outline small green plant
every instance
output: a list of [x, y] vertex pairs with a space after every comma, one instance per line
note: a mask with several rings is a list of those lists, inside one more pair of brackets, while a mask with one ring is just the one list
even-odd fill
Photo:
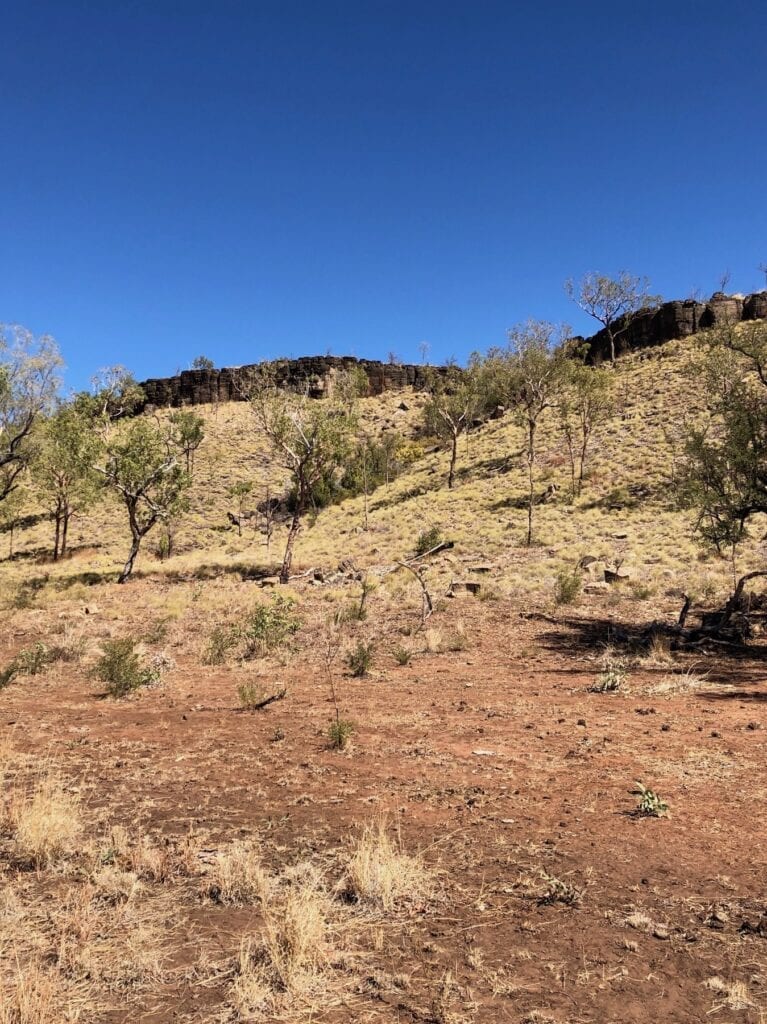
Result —
[[434, 525], [420, 532], [416, 542], [416, 555], [422, 555], [436, 547], [444, 540], [440, 526]]
[[277, 594], [269, 604], [259, 604], [247, 615], [239, 630], [239, 635], [245, 644], [244, 657], [262, 656], [283, 645], [300, 627], [300, 618], [293, 612], [294, 600]]
[[356, 678], [362, 678], [367, 676], [372, 665], [374, 650], [373, 644], [359, 641], [355, 647], [350, 652], [347, 658], [347, 662], [352, 674]]
[[140, 653], [136, 650], [138, 642], [130, 637], [105, 641], [103, 653], [93, 670], [94, 677], [105, 683], [109, 696], [122, 697], [133, 691], [158, 681], [160, 673], [158, 668], [146, 668], [142, 663]]
[[349, 720], [341, 718], [338, 718], [329, 725], [328, 733], [331, 749], [344, 750], [347, 746], [355, 730], [354, 723]]
[[239, 638], [237, 630], [230, 626], [216, 626], [209, 639], [207, 647], [203, 655], [203, 663], [210, 665], [219, 665], [225, 663], [231, 651], [237, 646]]
[[661, 817], [667, 815], [669, 811], [669, 805], [654, 791], [645, 786], [641, 783], [637, 781], [635, 793], [639, 796], [636, 812], [639, 816]]
[[393, 652], [396, 663], [401, 666], [406, 666], [411, 662], [413, 654], [412, 650], [400, 644]]
[[59, 658], [58, 650], [38, 641], [31, 647], [20, 651], [15, 660], [17, 671], [21, 674], [33, 676], [42, 673], [47, 666]]
[[555, 584], [555, 600], [558, 605], [562, 605], [573, 604], [576, 600], [580, 593], [582, 585], [582, 577], [579, 569], [563, 569], [557, 574]]
[[212, 665], [222, 664], [226, 662], [230, 654], [237, 646], [239, 642], [239, 631], [235, 626], [227, 625], [220, 625], [215, 627], [210, 637], [203, 659], [204, 663]]
[[626, 669], [624, 660], [606, 656], [603, 662], [603, 668], [593, 684], [589, 688], [590, 692], [599, 693], [609, 693], [618, 691], [622, 688], [626, 680]]

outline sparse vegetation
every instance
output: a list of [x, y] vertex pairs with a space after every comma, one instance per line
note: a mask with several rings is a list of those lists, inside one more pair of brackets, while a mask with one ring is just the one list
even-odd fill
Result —
[[666, 816], [669, 811], [669, 806], [666, 801], [662, 799], [658, 793], [638, 782], [636, 791], [638, 795], [637, 814], [641, 816], [658, 817]]
[[107, 692], [110, 696], [118, 698], [123, 697], [134, 691], [157, 682], [159, 678], [158, 670], [144, 665], [137, 641], [132, 638], [126, 637], [106, 641], [103, 646], [103, 652], [93, 671], [94, 677], [106, 684]]
[[582, 588], [582, 573], [577, 569], [562, 569], [557, 575], [555, 582], [555, 599], [557, 604], [572, 604], [577, 600]]
[[356, 678], [363, 678], [368, 675], [373, 662], [374, 652], [374, 645], [370, 642], [358, 641], [347, 657], [347, 663], [351, 671], [352, 676]]

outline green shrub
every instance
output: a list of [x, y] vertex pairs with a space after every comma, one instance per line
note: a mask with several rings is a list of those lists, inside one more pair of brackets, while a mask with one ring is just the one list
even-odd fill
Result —
[[331, 749], [342, 750], [346, 748], [351, 737], [355, 730], [354, 723], [346, 719], [339, 718], [332, 722], [329, 728], [328, 733]]
[[581, 591], [582, 581], [581, 573], [576, 569], [563, 569], [557, 574], [555, 584], [555, 600], [558, 605], [569, 604], [573, 604], [576, 600]]
[[240, 629], [240, 634], [245, 644], [245, 658], [257, 654], [264, 655], [285, 643], [289, 636], [293, 635], [300, 628], [300, 620], [293, 611], [294, 600], [276, 594], [270, 604], [260, 604], [247, 615]]
[[353, 676], [357, 678], [361, 678], [368, 675], [373, 659], [374, 647], [372, 643], [366, 643], [359, 641], [349, 654], [347, 658], [347, 663]]
[[107, 692], [112, 697], [122, 697], [133, 691], [158, 681], [159, 670], [144, 667], [139, 653], [136, 649], [138, 642], [130, 637], [105, 641], [103, 654], [92, 671], [95, 677], [106, 684]]
[[217, 665], [225, 663], [229, 654], [237, 645], [239, 641], [239, 634], [235, 627], [228, 626], [216, 626], [209, 639], [208, 644], [203, 656], [203, 663], [210, 665]]
[[412, 658], [412, 650], [404, 646], [400, 645], [394, 650], [394, 658], [398, 665], [405, 666], [411, 662]]
[[420, 532], [416, 542], [416, 554], [421, 555], [431, 550], [443, 542], [443, 536], [440, 526], [434, 525]]
[[31, 647], [20, 651], [15, 660], [18, 673], [32, 676], [42, 673], [48, 665], [59, 659], [61, 655], [60, 648], [51, 648], [41, 642], [37, 642]]

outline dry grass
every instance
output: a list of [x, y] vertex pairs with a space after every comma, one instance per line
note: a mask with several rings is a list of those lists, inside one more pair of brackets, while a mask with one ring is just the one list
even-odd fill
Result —
[[391, 834], [384, 818], [364, 826], [349, 859], [347, 870], [346, 891], [353, 899], [383, 911], [390, 912], [404, 905], [421, 903], [429, 898], [434, 889], [434, 878], [419, 857], [415, 857], [403, 852], [399, 838]]
[[0, 1024], [63, 1024], [67, 1022], [76, 1022], [82, 1019], [83, 1002], [70, 997], [56, 974], [35, 964], [24, 965], [17, 964], [12, 976], [4, 983], [0, 981]]
[[658, 683], [650, 687], [649, 693], [660, 695], [670, 696], [675, 694], [693, 692], [709, 685], [708, 675], [696, 672], [693, 665], [685, 671], [666, 674]]
[[707, 988], [719, 996], [719, 1000], [712, 1008], [712, 1012], [718, 1012], [725, 1009], [735, 1011], [743, 1011], [753, 1008], [757, 1005], [749, 995], [747, 983], [740, 981], [732, 981], [728, 982], [718, 976], [710, 977], [704, 984]]
[[206, 881], [206, 893], [215, 901], [229, 905], [249, 905], [264, 901], [268, 896], [270, 888], [270, 880], [262, 864], [259, 851], [253, 843], [245, 841], [235, 841], [218, 854]]
[[326, 970], [332, 959], [329, 918], [330, 912], [329, 900], [311, 875], [291, 884], [280, 886], [263, 904], [263, 928], [260, 938], [244, 938], [239, 950], [231, 992], [232, 1003], [241, 1021], [289, 1013], [287, 1019], [293, 1019], [299, 1005], [309, 1007], [326, 989]]
[[45, 773], [29, 791], [17, 790], [11, 794], [6, 811], [8, 826], [13, 836], [14, 852], [19, 859], [38, 869], [44, 868], [60, 858], [77, 852], [82, 826], [79, 799], [66, 790], [61, 780], [51, 773]]

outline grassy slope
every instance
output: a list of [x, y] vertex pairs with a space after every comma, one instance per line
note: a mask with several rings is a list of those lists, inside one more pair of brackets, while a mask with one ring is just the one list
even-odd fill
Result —
[[[523, 548], [525, 510], [515, 506], [524, 496], [526, 484], [522, 432], [510, 417], [489, 423], [462, 441], [457, 486], [450, 492], [445, 486], [447, 454], [430, 451], [390, 486], [378, 489], [369, 499], [369, 530], [363, 531], [363, 498], [356, 498], [326, 510], [304, 529], [298, 543], [296, 567], [332, 568], [344, 557], [353, 557], [361, 567], [384, 566], [409, 553], [422, 527], [437, 523], [456, 543], [455, 556], [444, 561], [445, 574], [460, 574], [463, 562], [491, 561], [496, 589], [526, 598], [551, 596], [557, 571], [574, 565], [582, 554], [625, 559], [635, 581], [657, 598], [680, 588], [699, 594], [725, 588], [732, 572], [726, 562], [704, 556], [693, 541], [690, 516], [675, 509], [672, 476], [675, 437], [680, 437], [683, 417], [701, 406], [695, 376], [688, 371], [697, 348], [688, 340], [622, 360], [615, 369], [618, 411], [593, 439], [588, 485], [576, 506], [567, 504], [568, 460], [553, 414], [541, 432], [540, 490], [552, 481], [560, 486], [560, 498], [536, 510], [537, 547]], [[254, 503], [262, 499], [269, 484], [273, 494], [282, 492], [286, 474], [273, 464], [247, 405], [234, 403], [218, 407], [202, 407], [208, 437], [198, 454], [190, 511], [178, 531], [178, 555], [161, 564], [153, 554], [154, 538], [148, 538], [138, 564], [138, 571], [161, 574], [251, 565], [277, 564], [286, 528], [278, 527], [268, 556], [260, 533], [247, 526], [241, 539], [226, 521], [227, 489], [235, 480], [254, 480]], [[75, 522], [72, 532], [73, 558], [60, 566], [44, 565], [53, 580], [86, 572], [113, 573], [129, 543], [121, 509], [109, 501]], [[411, 392], [368, 399], [362, 405], [367, 430], [394, 428], [406, 434], [416, 428], [423, 397]], [[43, 554], [49, 542], [50, 524], [42, 523], [17, 535], [17, 551]], [[2, 575], [12, 586], [29, 575], [29, 559], [3, 563]], [[605, 497], [619, 489], [634, 499], [622, 508], [611, 507]], [[398, 408], [404, 398], [409, 409]]]

